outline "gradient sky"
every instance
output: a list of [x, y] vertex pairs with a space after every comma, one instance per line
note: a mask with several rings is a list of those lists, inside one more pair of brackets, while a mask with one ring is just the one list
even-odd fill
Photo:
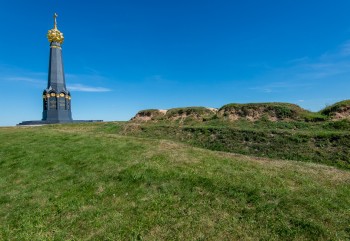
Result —
[[49, 43], [46, 37], [47, 31], [53, 27], [53, 13], [58, 12], [58, 27], [64, 34], [63, 54], [67, 85], [72, 94], [72, 113], [74, 119], [128, 120], [139, 110], [153, 108], [166, 109], [176, 107], [195, 106], [218, 107], [228, 103], [269, 102], [288, 102], [297, 104], [309, 110], [317, 111], [332, 103], [350, 98], [350, 0], [344, 0], [180, 0], [90, 0], [86, 1], [40, 0], [0, 0], [0, 84], [2, 105], [0, 115], [0, 126], [13, 125], [25, 120], [40, 120], [42, 116], [42, 91], [46, 88], [49, 51]]

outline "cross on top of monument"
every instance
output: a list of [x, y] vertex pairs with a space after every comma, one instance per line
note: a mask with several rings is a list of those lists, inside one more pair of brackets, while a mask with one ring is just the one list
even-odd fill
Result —
[[63, 33], [58, 30], [57, 23], [57, 18], [58, 16], [56, 12], [53, 16], [54, 20], [54, 28], [48, 31], [48, 32], [47, 36], [50, 43], [55, 42], [62, 44], [63, 44], [64, 38]]
[[58, 15], [56, 12], [54, 15], [54, 28], [57, 29], [57, 19]]

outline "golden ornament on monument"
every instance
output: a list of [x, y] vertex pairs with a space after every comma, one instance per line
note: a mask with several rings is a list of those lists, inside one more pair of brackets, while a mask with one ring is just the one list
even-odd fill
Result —
[[58, 16], [55, 12], [54, 17], [54, 28], [48, 31], [47, 37], [50, 43], [55, 42], [62, 44], [63, 44], [64, 38], [63, 33], [60, 32], [57, 27], [57, 18]]

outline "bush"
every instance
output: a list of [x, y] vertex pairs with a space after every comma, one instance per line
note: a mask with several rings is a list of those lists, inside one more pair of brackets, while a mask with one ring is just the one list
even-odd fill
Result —
[[323, 126], [326, 126], [324, 127], [328, 129], [345, 130], [350, 130], [350, 121], [345, 119], [343, 120], [342, 120], [331, 122], [329, 122]]
[[328, 117], [320, 113], [316, 113], [308, 112], [310, 113], [305, 113], [303, 116], [305, 121], [308, 122], [320, 122], [325, 121], [329, 118]]

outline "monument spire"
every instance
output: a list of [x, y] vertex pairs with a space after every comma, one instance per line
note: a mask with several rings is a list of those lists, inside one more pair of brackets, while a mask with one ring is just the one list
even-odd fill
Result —
[[47, 87], [43, 93], [43, 116], [42, 120], [45, 121], [55, 123], [70, 122], [72, 121], [71, 108], [71, 96], [69, 92], [66, 87], [64, 70], [63, 66], [62, 51], [62, 46], [64, 39], [63, 33], [58, 30], [57, 23], [57, 19], [58, 15], [55, 13], [53, 17], [54, 19], [54, 28], [48, 31], [47, 36], [50, 43], [50, 56], [49, 61], [48, 82]]
[[102, 122], [102, 120], [73, 120], [71, 112], [71, 95], [66, 86], [62, 55], [62, 45], [64, 40], [63, 33], [58, 30], [57, 21], [58, 14], [57, 16], [56, 12], [53, 17], [54, 19], [54, 24], [53, 28], [48, 31], [47, 36], [50, 43], [50, 53], [49, 62], [48, 77], [47, 88], [43, 92], [42, 98], [43, 100], [43, 105], [42, 120], [24, 121], [17, 125], [37, 125], [61, 123], [82, 122]]

